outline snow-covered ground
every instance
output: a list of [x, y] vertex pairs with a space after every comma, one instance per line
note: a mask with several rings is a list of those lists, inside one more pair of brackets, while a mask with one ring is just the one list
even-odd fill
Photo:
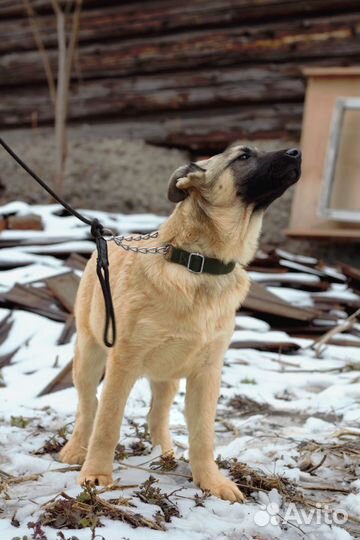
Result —
[[[153, 469], [160, 456], [159, 448], [152, 449], [139, 428], [145, 421], [150, 399], [149, 387], [145, 380], [137, 381], [127, 405], [121, 441], [129, 455], [114, 462], [115, 489], [101, 494], [104, 499], [130, 498], [135, 507], [124, 508], [152, 520], [159, 507], [145, 502], [135, 493], [151, 474], [158, 480], [157, 485], [178, 508], [179, 516], [164, 524], [165, 531], [135, 528], [119, 520], [101, 519], [102, 525], [95, 532], [106, 540], [132, 539], [208, 540], [213, 539], [245, 540], [286, 539], [343, 540], [360, 537], [360, 357], [359, 340], [349, 333], [341, 336], [354, 341], [354, 346], [327, 346], [320, 359], [315, 356], [309, 340], [292, 338], [283, 332], [273, 331], [266, 322], [253, 317], [239, 315], [233, 340], [293, 341], [302, 347], [297, 353], [289, 355], [230, 347], [226, 355], [216, 425], [217, 440], [216, 452], [225, 462], [233, 458], [269, 476], [277, 475], [294, 483], [303, 494], [308, 504], [294, 504], [276, 489], [263, 491], [256, 485], [244, 504], [232, 504], [209, 496], [199, 505], [200, 491], [191, 481], [187, 455], [187, 434], [183, 414], [184, 384], [171, 410], [171, 425], [178, 458], [177, 469], [170, 471]], [[74, 387], [37, 398], [39, 393], [71, 359], [74, 339], [67, 345], [55, 345], [64, 325], [31, 313], [17, 310], [13, 314], [14, 323], [9, 337], [1, 347], [0, 356], [17, 349], [10, 364], [1, 370], [3, 385], [0, 389], [0, 539], [5, 540], [32, 534], [26, 523], [36, 521], [44, 510], [43, 505], [64, 491], [71, 496], [79, 495], [81, 489], [76, 482], [78, 472], [58, 462], [56, 453], [41, 453], [44, 443], [53, 436], [60, 441], [59, 432], [65, 425], [68, 433], [72, 429], [76, 407], [76, 394]], [[34, 237], [43, 238], [45, 233], [5, 231], [0, 238], [12, 240], [31, 238], [32, 245], [0, 249], [0, 260], [28, 261], [30, 265], [0, 272], [0, 291], [6, 290], [16, 282], [24, 283], [69, 270], [63, 263], [34, 244]], [[88, 252], [94, 246], [73, 217], [61, 218], [61, 231], [53, 212], [55, 207], [31, 207], [31, 212], [43, 214], [47, 235], [55, 242], [71, 242], [68, 251]], [[122, 232], [136, 230], [149, 231], [157, 228], [162, 220], [155, 216], [112, 216], [96, 213], [108, 225]], [[297, 305], [312, 306], [309, 292], [273, 287], [271, 291]], [[91, 540], [93, 532], [87, 527], [82, 529], [63, 529], [64, 537]], [[334, 285], [336, 295], [356, 295], [343, 285]], [[58, 531], [44, 526], [47, 539], [56, 540]], [[15, 203], [7, 209], [28, 212], [28, 206]], [[253, 271], [252, 279], [261, 281], [263, 276]], [[251, 474], [243, 481], [253, 486]], [[8, 310], [0, 309], [0, 321]]]

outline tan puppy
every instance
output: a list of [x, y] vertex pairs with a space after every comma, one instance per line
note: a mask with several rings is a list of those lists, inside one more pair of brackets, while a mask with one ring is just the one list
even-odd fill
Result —
[[[94, 256], [90, 259], [80, 284], [76, 303], [77, 341], [73, 372], [75, 385], [80, 396], [74, 434], [60, 454], [63, 462], [83, 464], [79, 481], [87, 480], [106, 485], [111, 483], [114, 451], [118, 441], [123, 412], [130, 390], [139, 377], [149, 378], [152, 392], [152, 401], [148, 422], [153, 444], [160, 445], [163, 453], [172, 451], [172, 443], [169, 427], [169, 411], [181, 377], [187, 378], [186, 415], [189, 432], [189, 453], [194, 483], [219, 497], [232, 501], [243, 501], [243, 496], [235, 484], [221, 473], [214, 461], [214, 424], [224, 355], [233, 333], [236, 310], [245, 298], [249, 288], [249, 279], [243, 267], [250, 261], [256, 250], [264, 209], [300, 177], [301, 153], [295, 149], [267, 153], [235, 144], [224, 152], [206, 161], [182, 167], [172, 175], [169, 185], [169, 199], [179, 203], [161, 230], [158, 245], [169, 245], [219, 260], [221, 264], [236, 263], [233, 270], [225, 274], [199, 273], [204, 258], [193, 256], [190, 266], [201, 264], [193, 273], [185, 266], [171, 262], [171, 251], [165, 256], [157, 254], [145, 255], [125, 252], [113, 244], [109, 245], [111, 285], [117, 323], [117, 341], [113, 349], [106, 349], [103, 344], [104, 304], [96, 276]], [[103, 393], [97, 410], [96, 390], [107, 364]]]

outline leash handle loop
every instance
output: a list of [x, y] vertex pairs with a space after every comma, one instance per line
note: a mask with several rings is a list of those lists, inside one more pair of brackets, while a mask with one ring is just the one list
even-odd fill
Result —
[[[116, 321], [111, 292], [109, 270], [109, 264], [107, 242], [99, 233], [95, 238], [98, 256], [97, 259], [97, 274], [103, 294], [105, 307], [105, 323], [103, 337], [104, 344], [110, 348], [114, 346], [116, 339]], [[111, 333], [109, 332], [111, 327]]]

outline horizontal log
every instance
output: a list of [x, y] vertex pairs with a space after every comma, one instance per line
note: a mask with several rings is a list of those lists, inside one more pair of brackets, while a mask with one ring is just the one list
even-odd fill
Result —
[[[357, 61], [360, 57], [360, 16], [334, 16], [329, 19], [313, 19], [296, 21], [291, 24], [283, 23], [261, 26], [235, 28], [218, 31], [195, 32], [163, 37], [156, 39], [147, 39], [82, 47], [79, 51], [77, 67], [82, 79], [136, 75], [134, 74], [193, 69], [216, 66], [237, 65], [257, 61], [295, 61], [307, 58], [352, 58]], [[0, 61], [0, 85], [10, 85], [44, 82], [44, 72], [38, 52], [35, 51], [3, 55]], [[56, 61], [56, 51], [49, 51], [49, 57], [55, 73]]]
[[[69, 120], [77, 120], [118, 115], [122, 117], [166, 111], [197, 109], [224, 106], [233, 106], [240, 103], [273, 102], [302, 102], [304, 97], [305, 83], [299, 68], [288, 64], [281, 64], [217, 70], [207, 70], [199, 72], [188, 72], [119, 79], [104, 79], [96, 81], [85, 81], [78, 86], [74, 85], [73, 90], [70, 94], [69, 109]], [[0, 105], [0, 126], [13, 126], [50, 123], [54, 117], [54, 108], [47, 87], [3, 90]]]
[[[333, 13], [353, 11], [359, 11], [359, 0], [308, 0], [300, 2], [292, 0], [258, 0], [258, 2], [225, 0], [204, 0], [185, 4], [177, 2], [147, 2], [139, 10], [127, 4], [107, 7], [102, 6], [101, 9], [83, 9], [80, 22], [79, 44], [94, 43], [112, 39], [118, 40], [132, 37], [136, 38], [147, 35], [163, 35], [190, 29], [194, 30], [213, 27], [225, 27], [248, 23], [254, 24], [281, 18], [291, 18], [324, 14], [328, 17]], [[23, 18], [9, 21], [4, 19], [0, 24], [0, 52], [11, 52], [36, 49], [32, 31], [27, 16]], [[40, 30], [43, 42], [46, 48], [57, 48], [56, 19], [53, 13], [51, 15], [37, 16], [37, 24]], [[71, 24], [71, 17], [67, 17], [68, 29]]]
[[[317, 13], [324, 10], [326, 14], [349, 9], [359, 9], [356, 0], [328, 0], [327, 4], [322, 0], [302, 0], [301, 5], [299, 0], [230, 0], [229, 7], [242, 10], [249, 13], [254, 13], [256, 17], [261, 14], [267, 18], [272, 17], [274, 12], [285, 16], [289, 16], [294, 13], [300, 14]], [[168, 8], [178, 8], [177, 13], [181, 15], [181, 11], [193, 7], [197, 9], [203, 7], [203, 14], [217, 4], [220, 9], [227, 8], [226, 0], [194, 0], [180, 4], [175, 0], [166, 0], [166, 2], [159, 0], [132, 0], [131, 6], [127, 0], [84, 0], [82, 12], [114, 7], [130, 13], [139, 12], [151, 12], [154, 8], [160, 13]], [[26, 17], [23, 0], [0, 0], [0, 18], [19, 18]], [[53, 9], [50, 0], [31, 0], [31, 4], [34, 10], [40, 15], [53, 14]], [[62, 7], [68, 6], [70, 0], [59, 0]]]
[[107, 124], [102, 132], [100, 127], [96, 126], [97, 133], [101, 136], [138, 139], [142, 139], [151, 144], [171, 146], [187, 149], [196, 152], [213, 152], [222, 151], [227, 145], [236, 140], [275, 139], [298, 140], [301, 128], [302, 114], [302, 104], [272, 104], [270, 105], [247, 105], [226, 109], [196, 111], [177, 113], [169, 113], [135, 119], [122, 119], [111, 117], [114, 123]]
[[[23, 0], [0, 0], [0, 16], [3, 18], [26, 17]], [[31, 4], [34, 10], [41, 14], [52, 13], [52, 8], [51, 1], [47, 0], [31, 0]], [[87, 8], [102, 5], [113, 5], [122, 1], [120, 0], [84, 0], [84, 4]], [[59, 0], [60, 5], [64, 8], [69, 5], [69, 0]]]
[[[200, 111], [170, 112], [132, 118], [120, 118], [113, 115], [106, 118], [89, 120], [84, 127], [84, 137], [109, 138], [141, 139], [151, 144], [162, 146], [176, 147], [192, 151], [195, 154], [204, 156], [221, 151], [229, 144], [237, 140], [249, 141], [263, 139], [284, 139], [284, 145], [290, 143], [295, 144], [299, 139], [302, 117], [303, 104], [291, 104], [264, 104], [236, 106], [230, 109], [205, 109]], [[52, 138], [53, 128], [43, 128]], [[3, 135], [11, 141], [11, 134], [7, 133]]]

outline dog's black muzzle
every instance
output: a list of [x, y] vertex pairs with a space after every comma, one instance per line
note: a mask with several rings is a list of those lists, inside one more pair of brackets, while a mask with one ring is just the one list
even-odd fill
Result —
[[255, 209], [264, 209], [285, 192], [288, 188], [299, 180], [301, 173], [301, 152], [295, 148], [266, 153], [258, 157], [258, 161], [256, 169], [250, 173], [249, 177], [245, 179], [244, 184], [240, 187], [241, 195], [247, 203], [255, 203]]

